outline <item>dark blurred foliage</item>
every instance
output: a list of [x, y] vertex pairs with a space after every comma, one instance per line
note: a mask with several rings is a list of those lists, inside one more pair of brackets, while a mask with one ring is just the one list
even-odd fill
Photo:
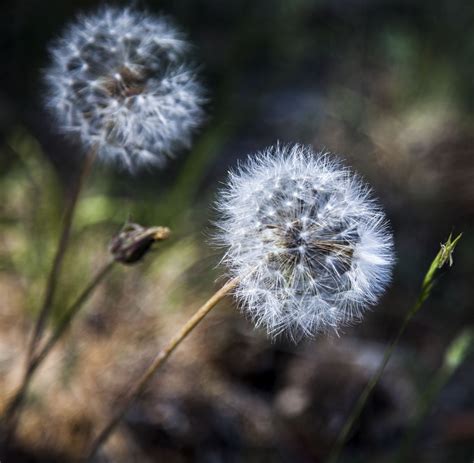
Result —
[[[425, 388], [441, 363], [447, 344], [465, 327], [473, 324], [474, 204], [474, 3], [469, 1], [355, 0], [225, 0], [151, 0], [134, 4], [172, 16], [196, 47], [196, 61], [209, 92], [208, 119], [190, 152], [185, 152], [163, 172], [151, 171], [132, 176], [108, 166], [98, 166], [89, 188], [113, 200], [105, 231], [114, 231], [129, 217], [146, 225], [168, 225], [179, 240], [192, 236], [200, 243], [198, 261], [187, 269], [181, 283], [199, 300], [211, 289], [215, 271], [210, 270], [219, 257], [205, 244], [213, 197], [227, 170], [247, 155], [275, 142], [301, 142], [339, 154], [373, 185], [393, 224], [398, 261], [393, 284], [377, 308], [359, 325], [329, 340], [323, 338], [296, 347], [282, 339], [272, 343], [229, 309], [204, 332], [197, 360], [203, 368], [182, 360], [159, 381], [125, 418], [131, 456], [112, 461], [228, 462], [324, 462], [340, 428], [417, 293], [423, 274], [444, 238], [452, 231], [464, 233], [452, 266], [440, 280], [429, 303], [411, 323], [394, 360], [369, 403], [343, 454], [343, 462], [392, 462]], [[38, 142], [46, 164], [51, 164], [66, 195], [79, 165], [80, 148], [56, 134], [42, 106], [42, 72], [48, 61], [47, 45], [79, 11], [94, 9], [98, 1], [4, 0], [0, 6], [0, 128], [1, 138], [0, 179], [7, 182], [21, 163], [11, 139], [25, 134]], [[441, 390], [427, 419], [423, 421], [409, 461], [432, 462], [471, 461], [474, 455], [474, 378], [472, 356]], [[67, 456], [43, 455], [48, 449], [24, 444], [10, 461], [66, 461]], [[107, 333], [111, 315], [97, 306], [86, 322], [92, 337]], [[78, 421], [72, 428], [81, 436], [89, 434], [91, 423]], [[110, 283], [108, 302], [119, 301], [119, 283]], [[178, 388], [170, 376], [174, 374], [185, 383]], [[12, 221], [0, 207], [2, 224]], [[7, 194], [0, 201], [8, 205]]]

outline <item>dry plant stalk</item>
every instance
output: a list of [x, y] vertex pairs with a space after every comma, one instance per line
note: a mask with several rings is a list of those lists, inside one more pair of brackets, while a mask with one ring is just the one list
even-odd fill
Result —
[[85, 157], [83, 162], [82, 169], [73, 190], [70, 201], [65, 211], [60, 239], [46, 285], [45, 293], [41, 309], [35, 325], [28, 349], [27, 362], [27, 370], [34, 356], [37, 345], [41, 338], [46, 324], [47, 319], [50, 313], [59, 277], [69, 241], [74, 214], [78, 200], [86, 179], [89, 175], [93, 164], [97, 154], [97, 150], [94, 146]]
[[8, 404], [3, 414], [1, 424], [4, 429], [2, 439], [3, 441], [8, 443], [15, 433], [21, 410], [23, 405], [30, 385], [36, 372], [53, 348], [66, 332], [72, 321], [75, 316], [83, 306], [95, 289], [111, 271], [115, 262], [110, 260], [97, 273], [71, 306], [65, 312], [63, 317], [47, 341], [39, 350], [40, 351], [31, 357], [25, 370], [21, 383]]
[[101, 447], [107, 440], [126, 412], [131, 405], [144, 391], [148, 383], [157, 371], [174, 351], [208, 313], [227, 295], [237, 286], [239, 280], [236, 277], [228, 282], [211, 297], [208, 301], [203, 304], [157, 355], [143, 374], [137, 381], [133, 383], [126, 398], [108, 422], [94, 440], [84, 461], [91, 461]]
[[116, 263], [120, 263], [129, 265], [137, 263], [150, 251], [154, 243], [168, 238], [170, 234], [169, 228], [160, 226], [146, 228], [134, 223], [127, 223], [118, 234], [110, 241], [109, 250], [112, 257], [96, 274], [70, 307], [66, 309], [63, 316], [47, 341], [31, 358], [26, 369], [21, 383], [6, 409], [2, 418], [5, 429], [3, 438], [7, 443], [14, 434], [17, 426], [21, 408], [24, 402], [27, 392], [35, 373], [57, 343], [66, 332], [75, 317], [97, 287], [111, 271]]

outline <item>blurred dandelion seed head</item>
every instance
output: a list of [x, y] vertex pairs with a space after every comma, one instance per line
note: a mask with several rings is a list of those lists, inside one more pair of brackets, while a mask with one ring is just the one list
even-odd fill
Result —
[[161, 167], [177, 150], [190, 145], [191, 135], [203, 120], [203, 90], [186, 61], [189, 46], [171, 23], [166, 19], [131, 10], [106, 7], [89, 16], [80, 16], [51, 48], [52, 63], [46, 73], [46, 80], [50, 90], [46, 104], [56, 116], [59, 128], [62, 132], [76, 136], [88, 147], [97, 146], [99, 155], [104, 161], [115, 161], [127, 168], [133, 170], [142, 165], [156, 165]]
[[349, 324], [360, 319], [365, 308], [377, 301], [390, 279], [393, 262], [393, 240], [384, 214], [361, 179], [327, 154], [315, 154], [310, 147], [276, 145], [248, 158], [247, 163], [234, 172], [230, 172], [229, 184], [221, 193], [217, 206], [220, 215], [217, 240], [227, 249], [224, 260], [232, 277], [238, 277], [240, 282], [235, 295], [256, 324], [264, 326], [272, 336], [285, 331], [295, 340]]

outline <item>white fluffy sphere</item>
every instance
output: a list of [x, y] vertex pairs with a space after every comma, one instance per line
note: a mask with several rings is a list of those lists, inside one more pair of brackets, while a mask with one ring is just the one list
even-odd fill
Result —
[[312, 336], [319, 332], [335, 329], [360, 319], [364, 309], [376, 302], [389, 281], [394, 260], [392, 236], [388, 229], [384, 213], [374, 200], [369, 189], [360, 179], [328, 154], [315, 154], [310, 147], [277, 145], [248, 158], [247, 163], [231, 174], [228, 185], [221, 193], [217, 206], [220, 214], [218, 240], [227, 250], [224, 260], [232, 277], [237, 277], [239, 282], [235, 292], [243, 310], [248, 313], [257, 325], [263, 325], [272, 336], [285, 331], [295, 340], [304, 335]]
[[180, 34], [166, 19], [127, 9], [106, 7], [91, 15], [79, 17], [77, 21], [69, 26], [62, 36], [51, 48], [52, 62], [45, 75], [50, 90], [46, 104], [55, 114], [58, 126], [63, 133], [75, 135], [89, 148], [97, 146], [99, 156], [106, 161], [115, 161], [132, 170], [139, 166], [152, 164], [162, 166], [176, 150], [189, 145], [192, 133], [203, 119], [203, 90], [185, 60], [187, 51], [189, 47]]

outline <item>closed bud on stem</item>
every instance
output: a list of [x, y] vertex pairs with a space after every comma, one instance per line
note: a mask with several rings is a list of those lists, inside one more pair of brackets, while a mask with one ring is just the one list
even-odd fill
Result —
[[128, 265], [138, 263], [150, 250], [155, 242], [164, 240], [168, 238], [170, 234], [170, 228], [158, 226], [156, 227], [144, 227], [138, 224], [132, 223], [127, 223], [118, 234], [110, 240], [109, 250], [115, 261]]

